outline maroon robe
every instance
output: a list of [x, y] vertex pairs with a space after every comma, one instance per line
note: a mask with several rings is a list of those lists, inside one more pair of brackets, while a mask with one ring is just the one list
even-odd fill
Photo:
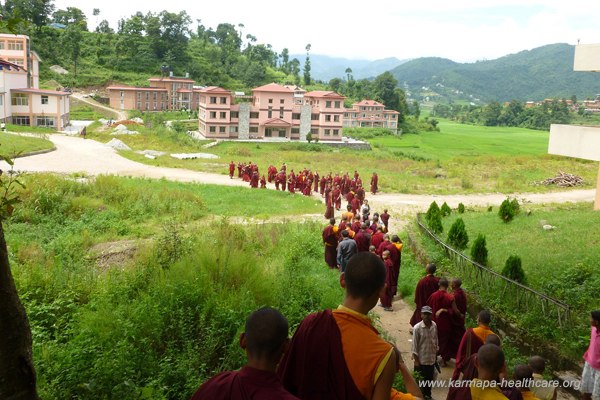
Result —
[[327, 310], [306, 317], [298, 327], [292, 338], [288, 352], [284, 356], [278, 367], [278, 374], [286, 390], [304, 400], [327, 400], [334, 399], [365, 400], [356, 386], [346, 364], [343, 351], [340, 331], [331, 311]]
[[[450, 339], [452, 328], [452, 321], [453, 311], [452, 306], [454, 299], [452, 295], [442, 290], [438, 290], [431, 295], [427, 301], [427, 304], [432, 308], [433, 320], [437, 325], [439, 353], [445, 362], [456, 356], [456, 351], [452, 353], [450, 345]], [[439, 309], [446, 309], [447, 311], [441, 313], [438, 317], [436, 314]]]
[[259, 178], [258, 173], [253, 173], [253, 174], [250, 181], [250, 186], [253, 188], [258, 188], [259, 180]]
[[260, 185], [261, 189], [266, 189], [266, 180], [264, 175], [263, 175], [260, 180]]
[[394, 243], [389, 240], [386, 245], [384, 250], [388, 250], [390, 253], [390, 259], [392, 260], [394, 268], [393, 280], [392, 291], [393, 295], [397, 295], [397, 284], [399, 277], [400, 268], [401, 256], [400, 252]]
[[365, 192], [363, 188], [361, 187], [360, 187], [356, 190], [355, 197], [360, 201], [360, 205], [362, 205], [364, 201], [365, 197]]
[[324, 195], [325, 188], [326, 184], [326, 178], [324, 177], [322, 177], [319, 182], [320, 188], [320, 194], [323, 195]]
[[452, 379], [456, 380], [465, 366], [465, 364], [468, 359], [472, 354], [476, 354], [481, 346], [484, 344], [478, 336], [474, 333], [472, 328], [469, 328], [464, 334], [460, 343], [459, 348], [456, 355], [456, 366], [452, 376]]
[[[383, 242], [384, 238], [384, 234], [381, 232], [380, 231], [376, 231], [372, 236], [371, 241], [371, 245], [375, 246], [378, 252], [380, 244]], [[381, 256], [381, 254], [377, 252], [378, 255]]]
[[371, 235], [369, 234], [365, 231], [361, 229], [355, 236], [354, 239], [356, 241], [357, 247], [357, 252], [368, 252], [371, 241]]
[[380, 219], [383, 224], [385, 227], [385, 232], [389, 231], [388, 230], [388, 223], [390, 216], [388, 213], [385, 212], [380, 215]]
[[229, 164], [229, 175], [232, 180], [235, 170], [235, 165], [233, 162]]
[[327, 219], [334, 217], [334, 207], [333, 196], [333, 192], [334, 191], [330, 190], [329, 191], [326, 195], [326, 211], [324, 217]]
[[378, 190], [378, 178], [377, 174], [374, 173], [371, 179], [370, 186], [370, 190], [372, 194], [376, 194]]
[[337, 253], [338, 235], [335, 231], [334, 226], [328, 225], [323, 231], [322, 236], [325, 248], [324, 256], [326, 264], [332, 269], [337, 267], [337, 259], [336, 261]]
[[245, 365], [241, 370], [224, 372], [219, 374], [202, 384], [190, 400], [270, 400], [274, 399], [291, 400], [298, 400], [298, 398], [286, 391], [276, 373], [269, 371], [259, 370]]
[[471, 391], [470, 386], [465, 386], [467, 387], [453, 387], [449, 388], [448, 394], [446, 398], [446, 400], [472, 400]]
[[451, 350], [455, 355], [458, 351], [459, 345], [466, 330], [465, 327], [465, 317], [467, 310], [467, 300], [466, 295], [462, 288], [459, 288], [455, 290], [454, 289], [453, 294], [457, 308], [463, 316], [453, 314], [452, 319], [452, 329], [450, 339], [450, 346]]
[[314, 192], [318, 192], [319, 186], [320, 180], [319, 182], [319, 177], [318, 173], [315, 173], [314, 178]]
[[386, 308], [392, 307], [393, 294], [392, 290], [394, 275], [394, 268], [392, 260], [388, 257], [384, 262], [386, 269], [386, 285], [384, 295], [380, 299], [382, 306]]
[[415, 303], [416, 307], [412, 317], [410, 321], [411, 326], [415, 325], [421, 321], [420, 311], [422, 307], [426, 305], [426, 303], [429, 298], [434, 292], [438, 290], [439, 286], [439, 278], [431, 275], [427, 275], [419, 281], [416, 287], [415, 292]]
[[282, 191], [286, 192], [286, 185], [287, 181], [285, 172], [281, 172], [279, 175], [279, 177], [281, 185]]
[[350, 203], [352, 207], [352, 211], [354, 215], [358, 215], [357, 214], [360, 209], [361, 203], [361, 201], [355, 196]]
[[352, 230], [357, 233], [361, 230], [361, 223], [358, 221], [351, 223], [351, 230]]
[[338, 210], [340, 210], [341, 206], [341, 190], [338, 188], [340, 187], [336, 187], [333, 192], [335, 208]]

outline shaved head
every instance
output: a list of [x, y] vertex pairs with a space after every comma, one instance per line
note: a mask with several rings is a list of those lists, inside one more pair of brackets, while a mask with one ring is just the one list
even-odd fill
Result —
[[529, 365], [521, 364], [522, 365], [517, 365], [514, 370], [513, 378], [517, 381], [519, 381], [523, 382], [525, 388], [529, 386], [527, 385], [533, 377], [532, 374], [533, 374], [533, 370], [532, 369]]
[[485, 344], [491, 344], [501, 347], [501, 341], [499, 336], [495, 334], [489, 334], [486, 338]]
[[491, 321], [491, 315], [489, 311], [490, 310], [481, 310], [478, 314], [478, 321], [486, 325], [489, 325]]
[[436, 271], [436, 265], [433, 263], [429, 263], [428, 265], [427, 263], [426, 269], [427, 273], [432, 274], [434, 274]]
[[288, 338], [288, 332], [289, 328], [287, 320], [278, 310], [269, 307], [265, 307], [257, 310], [250, 314], [246, 322], [245, 329], [245, 333], [247, 344], [247, 351], [252, 357], [259, 358], [273, 358], [279, 356], [283, 344]]
[[366, 299], [379, 292], [385, 283], [386, 273], [386, 269], [382, 260], [375, 254], [368, 252], [360, 252], [350, 258], [347, 265], [344, 275], [346, 286], [346, 291], [351, 297], [356, 298]]
[[544, 372], [546, 363], [545, 359], [541, 357], [536, 355], [529, 358], [528, 363], [529, 365], [532, 369], [534, 373], [541, 374]]
[[479, 368], [486, 371], [491, 374], [497, 376], [500, 372], [504, 364], [505, 360], [504, 354], [502, 350], [498, 346], [491, 344], [485, 344], [477, 351], [478, 357]]

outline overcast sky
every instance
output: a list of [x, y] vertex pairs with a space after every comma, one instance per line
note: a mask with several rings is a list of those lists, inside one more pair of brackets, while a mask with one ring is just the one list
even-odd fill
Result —
[[82, 0], [55, 0], [56, 9], [72, 6], [82, 9], [88, 17], [88, 28], [94, 29], [98, 21], [92, 14], [93, 8], [100, 8], [98, 22], [106, 18], [115, 30], [118, 20], [130, 16], [136, 12], [186, 11], [194, 22], [199, 19], [207, 27], [215, 28], [220, 23], [244, 24], [243, 36], [249, 33], [257, 37], [259, 43], [270, 43], [278, 53], [286, 46], [292, 53], [304, 53], [306, 44], [311, 43], [311, 53], [350, 58], [372, 60], [394, 56], [400, 59], [408, 59], [429, 56], [445, 57], [462, 63], [490, 59], [552, 43], [600, 43], [600, 1], [594, 0], [383, 0], [318, 0], [291, 1], [273, 0], [260, 1], [238, 0], [203, 1], [109, 0]]

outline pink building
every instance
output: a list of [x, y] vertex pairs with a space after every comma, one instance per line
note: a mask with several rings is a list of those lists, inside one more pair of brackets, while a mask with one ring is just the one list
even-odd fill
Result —
[[380, 127], [389, 129], [395, 132], [398, 130], [398, 126], [399, 112], [394, 110], [386, 110], [383, 104], [373, 100], [363, 100], [353, 104], [352, 108], [344, 110], [344, 127]]
[[334, 92], [326, 91], [315, 91], [306, 93], [300, 88], [271, 83], [253, 89], [252, 96], [234, 96], [231, 92], [219, 87], [208, 87], [199, 91], [199, 132], [208, 138], [240, 139], [263, 138], [285, 138], [293, 140], [305, 140], [308, 133], [320, 140], [342, 140], [343, 104], [344, 97]]

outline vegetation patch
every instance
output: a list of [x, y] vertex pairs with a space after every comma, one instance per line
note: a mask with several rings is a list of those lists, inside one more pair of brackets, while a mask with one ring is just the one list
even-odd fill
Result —
[[27, 136], [8, 133], [0, 133], [0, 148], [3, 154], [12, 158], [25, 155], [29, 153], [53, 149], [55, 144], [43, 137]]

